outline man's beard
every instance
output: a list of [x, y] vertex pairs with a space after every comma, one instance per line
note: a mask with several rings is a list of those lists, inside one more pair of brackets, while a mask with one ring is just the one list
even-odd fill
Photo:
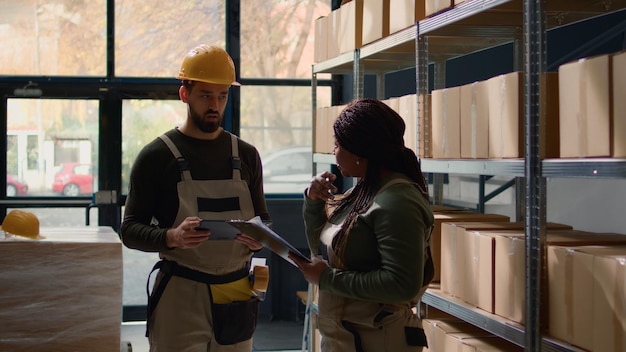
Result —
[[[203, 115], [196, 113], [190, 106], [189, 108], [192, 121], [197, 128], [206, 133], [212, 133], [218, 130], [221, 124], [222, 120], [222, 116], [220, 115], [217, 121], [211, 120], [205, 120]], [[205, 113], [215, 113], [220, 114], [216, 111], [209, 110]]]

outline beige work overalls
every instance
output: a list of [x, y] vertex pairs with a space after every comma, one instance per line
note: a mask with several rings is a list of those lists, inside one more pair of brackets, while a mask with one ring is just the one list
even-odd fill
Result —
[[[150, 352], [195, 352], [252, 351], [252, 339], [228, 345], [220, 345], [215, 339], [210, 293], [207, 283], [194, 281], [180, 276], [171, 275], [149, 319]], [[174, 227], [178, 226], [187, 216], [197, 216], [203, 219], [213, 220], [250, 219], [255, 215], [254, 209], [247, 183], [241, 179], [241, 172], [237, 165], [233, 165], [233, 178], [225, 180], [192, 180], [190, 170], [181, 170], [181, 180], [178, 184], [179, 207]], [[176, 249], [160, 252], [160, 257], [167, 262], [174, 262], [180, 266], [219, 277], [248, 268], [252, 254], [248, 247], [234, 241], [220, 240], [209, 240], [198, 247], [190, 249]], [[201, 211], [197, 205], [204, 200], [219, 204], [221, 200], [232, 205], [233, 198], [238, 199], [239, 209], [222, 211]], [[178, 149], [166, 135], [159, 136], [167, 145], [178, 160], [183, 158]], [[233, 160], [240, 163], [238, 149], [237, 138], [231, 134]], [[153, 292], [163, 277], [163, 268], [155, 281]]]
[[[320, 290], [318, 300], [318, 324], [321, 335], [321, 352], [402, 352], [406, 351], [421, 352], [426, 343], [421, 320], [412, 310], [416, 303], [409, 301], [392, 304], [385, 304], [354, 299], [333, 294], [325, 290]], [[343, 224], [343, 220], [341, 224], [331, 224], [327, 222], [320, 235], [320, 245], [327, 247], [328, 259], [332, 267], [337, 262], [332, 240]], [[393, 184], [409, 181], [397, 179], [387, 183], [379, 192]], [[423, 287], [416, 297], [421, 297], [427, 288]]]

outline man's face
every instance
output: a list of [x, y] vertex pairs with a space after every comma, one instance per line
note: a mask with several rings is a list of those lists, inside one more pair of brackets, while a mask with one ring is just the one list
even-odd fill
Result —
[[193, 124], [203, 132], [208, 133], [215, 132], [221, 124], [224, 112], [228, 99], [229, 86], [202, 82], [196, 82], [189, 93], [187, 99], [189, 115]]

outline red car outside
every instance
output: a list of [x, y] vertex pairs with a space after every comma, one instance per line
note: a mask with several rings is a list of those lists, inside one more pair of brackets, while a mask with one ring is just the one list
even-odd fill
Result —
[[92, 166], [93, 165], [75, 162], [70, 163], [62, 163], [59, 167], [59, 171], [55, 174], [52, 186], [53, 191], [61, 194], [65, 196], [76, 196], [88, 194], [92, 194], [93, 190], [93, 181]]
[[11, 197], [25, 195], [28, 193], [29, 187], [27, 183], [23, 180], [14, 175], [6, 174], [6, 196]]

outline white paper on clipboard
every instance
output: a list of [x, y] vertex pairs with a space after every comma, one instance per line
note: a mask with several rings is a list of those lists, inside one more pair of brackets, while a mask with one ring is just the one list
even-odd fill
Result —
[[308, 262], [311, 262], [310, 258], [306, 256], [262, 222], [262, 220], [257, 216], [250, 220], [232, 220], [226, 221], [231, 225], [239, 229], [243, 233], [255, 239], [290, 263], [295, 266], [297, 265], [288, 257], [290, 252], [302, 259]]

